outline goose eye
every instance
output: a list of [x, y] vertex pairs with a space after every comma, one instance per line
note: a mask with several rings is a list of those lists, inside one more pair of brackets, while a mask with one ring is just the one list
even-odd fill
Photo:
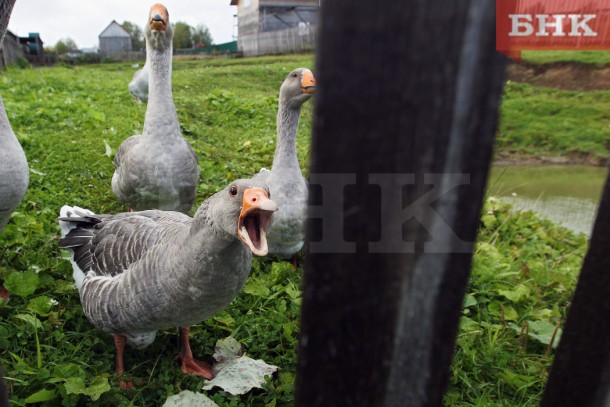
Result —
[[239, 189], [235, 186], [231, 186], [229, 191], [232, 196], [235, 196], [237, 194], [238, 190]]
[[291, 75], [295, 78], [298, 76], [297, 73], [293, 73], [293, 75]]

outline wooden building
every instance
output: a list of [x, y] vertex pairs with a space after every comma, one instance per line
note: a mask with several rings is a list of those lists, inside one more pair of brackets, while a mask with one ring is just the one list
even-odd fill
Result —
[[19, 37], [14, 34], [10, 31], [6, 31], [3, 41], [1, 53], [1, 64], [3, 68], [9, 65], [17, 62], [19, 58], [24, 57], [24, 50], [19, 40]]
[[20, 58], [26, 58], [30, 63], [37, 64], [44, 64], [45, 62], [43, 43], [38, 33], [29, 33], [28, 37], [20, 37], [9, 31], [7, 31], [3, 41], [2, 48], [0, 55], [0, 66], [6, 67], [11, 64], [17, 63]]
[[114, 20], [102, 31], [102, 32], [99, 36], [99, 55], [104, 58], [107, 57], [121, 56], [132, 51], [132, 38], [130, 33]]
[[231, 0], [231, 5], [238, 7], [237, 17], [238, 21], [238, 50], [247, 56], [281, 53], [286, 53], [313, 50], [315, 43], [315, 29], [321, 0]]

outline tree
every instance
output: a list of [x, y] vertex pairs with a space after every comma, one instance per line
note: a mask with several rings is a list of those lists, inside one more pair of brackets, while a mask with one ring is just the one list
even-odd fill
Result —
[[196, 26], [193, 32], [192, 37], [192, 41], [195, 45], [195, 47], [205, 47], [210, 46], [213, 42], [211, 34], [207, 26], [201, 23]]
[[129, 32], [132, 38], [132, 46], [134, 51], [144, 50], [145, 46], [145, 41], [144, 37], [143, 32], [139, 25], [133, 23], [128, 21], [123, 21], [122, 26], [125, 30]]
[[174, 30], [173, 45], [174, 49], [192, 48], [192, 37], [194, 29], [186, 23], [182, 22], [176, 22], [174, 25]]
[[72, 51], [78, 50], [78, 47], [74, 40], [70, 38], [59, 39], [58, 41], [54, 47], [54, 50], [58, 53], [56, 54], [61, 55], [69, 52]]

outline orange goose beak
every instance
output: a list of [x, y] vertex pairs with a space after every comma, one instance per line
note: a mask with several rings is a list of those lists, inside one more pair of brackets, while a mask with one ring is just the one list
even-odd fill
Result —
[[165, 6], [161, 4], [156, 4], [151, 7], [150, 14], [149, 24], [152, 31], [165, 31], [167, 27], [168, 17], [168, 12]]
[[272, 217], [273, 212], [278, 210], [277, 204], [269, 198], [266, 190], [256, 187], [252, 187], [245, 190], [243, 194], [242, 203], [242, 209], [239, 217], [237, 235], [240, 240], [257, 256], [265, 256], [268, 252], [268, 247], [266, 237], [266, 233], [269, 227]]
[[303, 93], [309, 94], [313, 94], [315, 91], [316, 86], [316, 82], [315, 78], [313, 74], [310, 70], [304, 70], [302, 74], [301, 83], [301, 85]]

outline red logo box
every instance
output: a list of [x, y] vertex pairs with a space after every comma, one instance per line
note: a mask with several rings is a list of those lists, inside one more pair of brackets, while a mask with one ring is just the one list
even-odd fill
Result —
[[516, 59], [520, 59], [521, 50], [610, 50], [610, 0], [496, 0], [496, 49]]

